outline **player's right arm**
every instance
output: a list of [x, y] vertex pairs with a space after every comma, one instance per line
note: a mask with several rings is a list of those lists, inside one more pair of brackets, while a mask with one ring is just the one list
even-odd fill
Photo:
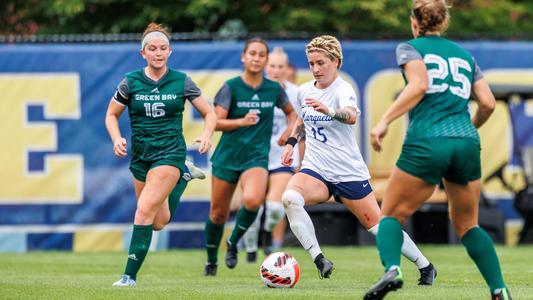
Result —
[[494, 110], [496, 102], [493, 94], [487, 82], [484, 78], [480, 78], [474, 82], [473, 87], [473, 91], [475, 96], [475, 100], [478, 104], [478, 107], [475, 113], [472, 117], [472, 122], [476, 128], [480, 128], [488, 119]]
[[258, 117], [256, 113], [248, 112], [243, 118], [235, 119], [229, 119], [227, 118], [231, 104], [232, 99], [232, 95], [231, 88], [225, 83], [220, 90], [216, 94], [214, 103], [215, 105], [215, 112], [217, 117], [217, 121], [215, 130], [220, 131], [231, 131], [243, 127], [251, 126], [257, 123]]
[[128, 102], [129, 95], [127, 87], [127, 83], [124, 79], [119, 85], [115, 94], [110, 100], [106, 114], [105, 120], [105, 124], [108, 132], [113, 143], [113, 150], [116, 156], [120, 157], [124, 157], [127, 153], [127, 144], [126, 139], [122, 137], [119, 126], [118, 120], [120, 116], [125, 109]]

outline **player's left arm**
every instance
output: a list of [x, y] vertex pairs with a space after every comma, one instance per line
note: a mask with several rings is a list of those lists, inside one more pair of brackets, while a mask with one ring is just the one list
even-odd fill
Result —
[[329, 116], [333, 119], [343, 123], [352, 125], [356, 123], [357, 117], [357, 111], [355, 107], [349, 106], [339, 109], [335, 109], [331, 107], [326, 106], [325, 104], [321, 102], [316, 99], [310, 98], [305, 99], [307, 105], [313, 107], [317, 111]]
[[199, 149], [198, 149], [201, 154], [206, 153], [211, 148], [211, 144], [210, 140], [212, 136], [216, 126], [217, 121], [217, 117], [215, 112], [212, 106], [202, 96], [198, 96], [190, 102], [194, 107], [202, 116], [204, 120], [204, 128], [202, 134], [194, 140], [194, 143], [199, 143], [200, 145]]
[[282, 109], [286, 116], [287, 122], [287, 127], [286, 129], [280, 137], [278, 141], [278, 145], [282, 146], [284, 145], [291, 134], [293, 129], [296, 122], [297, 117], [294, 108], [290, 102], [287, 102], [287, 103]]

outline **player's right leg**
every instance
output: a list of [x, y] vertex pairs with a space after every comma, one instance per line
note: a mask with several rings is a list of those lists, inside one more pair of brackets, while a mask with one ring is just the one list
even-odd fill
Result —
[[204, 269], [204, 276], [215, 276], [217, 271], [218, 251], [222, 237], [225, 223], [228, 217], [232, 196], [235, 190], [238, 179], [238, 174], [227, 174], [222, 170], [218, 170], [213, 166], [212, 186], [210, 214], [205, 226], [205, 233], [207, 257], [207, 262]]
[[490, 237], [483, 229], [478, 226], [478, 209], [480, 190], [480, 180], [471, 181], [466, 186], [445, 180], [444, 183], [446, 192], [448, 196], [450, 208], [450, 217], [457, 234], [460, 238], [468, 253], [477, 266], [490, 289], [493, 299], [505, 300], [511, 298], [503, 278], [499, 261], [492, 241]]
[[328, 188], [324, 182], [304, 172], [301, 172], [296, 174], [291, 178], [283, 195], [282, 200], [289, 222], [291, 230], [298, 239], [302, 245], [309, 253], [317, 267], [321, 278], [329, 278], [333, 268], [333, 264], [328, 260], [323, 255], [317, 240], [313, 224], [311, 218], [305, 210], [303, 205], [312, 205], [327, 201], [330, 196]]
[[136, 276], [142, 264], [150, 246], [153, 228], [153, 224], [155, 217], [166, 198], [176, 184], [180, 176], [180, 172], [178, 168], [172, 166], [162, 165], [149, 170], [146, 177], [146, 183], [143, 184], [140, 180], [135, 179], [134, 183], [139, 194], [135, 216], [132, 236], [128, 254], [128, 258], [123, 278], [112, 285], [116, 286], [130, 286], [135, 285]]

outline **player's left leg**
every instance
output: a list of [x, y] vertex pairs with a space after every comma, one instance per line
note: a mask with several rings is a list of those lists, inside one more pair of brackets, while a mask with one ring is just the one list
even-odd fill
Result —
[[227, 242], [228, 248], [226, 255], [226, 265], [230, 268], [234, 268], [238, 262], [237, 257], [237, 244], [241, 238], [256, 219], [258, 210], [262, 204], [266, 193], [268, 176], [268, 171], [261, 167], [252, 167], [242, 173], [240, 177], [242, 188], [242, 199], [243, 205], [237, 214], [235, 226]]
[[419, 178], [409, 174], [395, 167], [390, 175], [388, 186], [383, 199], [381, 210], [383, 216], [379, 224], [379, 229], [376, 239], [377, 248], [382, 262], [385, 268], [385, 274], [381, 277], [379, 281], [370, 288], [365, 295], [365, 299], [382, 299], [389, 291], [393, 291], [399, 288], [403, 285], [403, 279], [400, 267], [400, 256], [404, 238], [402, 230], [402, 224], [422, 205], [424, 201], [430, 197], [434, 190], [435, 186], [430, 184]]
[[[362, 198], [357, 200], [348, 199], [344, 197], [340, 197], [343, 203], [358, 219], [365, 229], [376, 237], [378, 233], [379, 221], [381, 214], [374, 193], [371, 192]], [[433, 285], [436, 275], [436, 271], [432, 264], [428, 260], [421, 252], [416, 245], [405, 231], [403, 231], [403, 242], [401, 250], [402, 254], [417, 266], [420, 272], [419, 285]]]

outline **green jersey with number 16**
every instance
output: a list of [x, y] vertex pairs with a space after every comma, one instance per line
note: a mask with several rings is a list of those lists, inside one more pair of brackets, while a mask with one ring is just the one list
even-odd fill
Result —
[[169, 68], [166, 74], [157, 81], [152, 80], [146, 76], [143, 69], [138, 70], [128, 73], [119, 85], [114, 97], [115, 101], [128, 107], [132, 131], [132, 155], [146, 161], [152, 161], [178, 154], [185, 159], [186, 147], [182, 131], [183, 114], [185, 99], [193, 100], [202, 93], [196, 86], [185, 74]]

